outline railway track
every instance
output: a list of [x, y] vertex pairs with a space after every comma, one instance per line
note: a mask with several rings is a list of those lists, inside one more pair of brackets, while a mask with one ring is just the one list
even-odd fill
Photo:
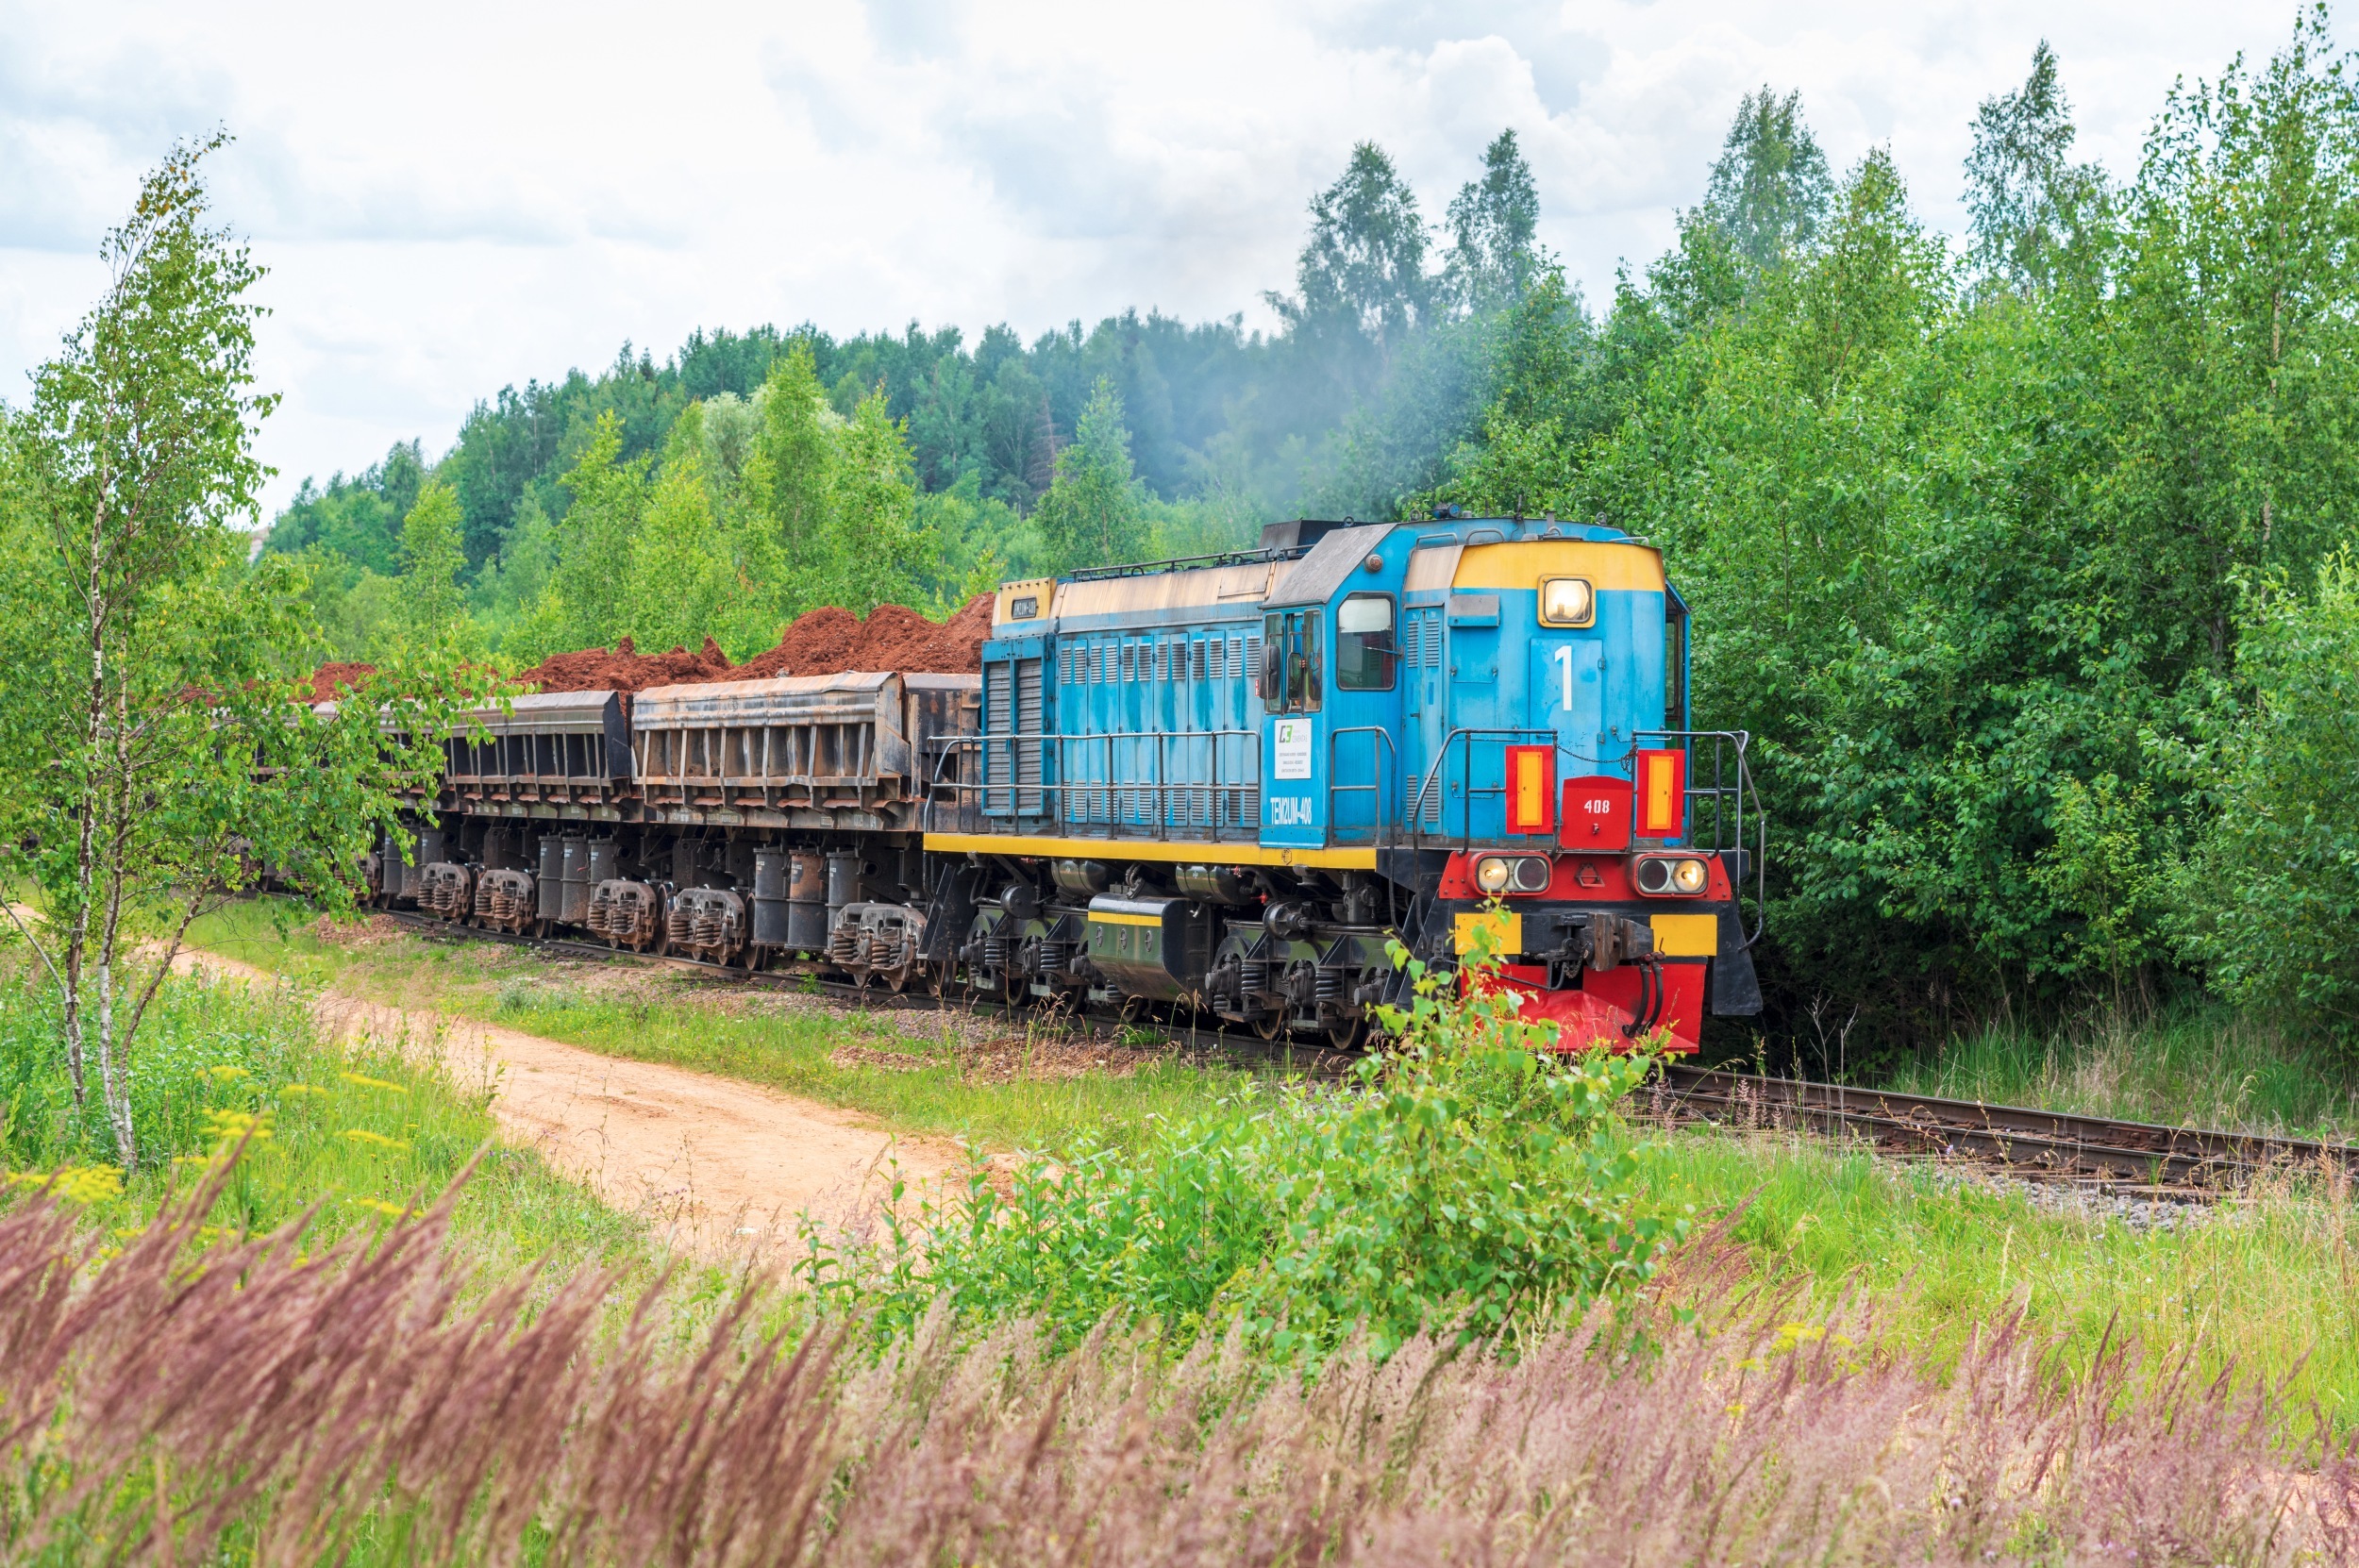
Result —
[[1730, 1126], [1786, 1125], [1830, 1134], [1863, 1137], [1882, 1152], [1900, 1156], [1962, 1158], [1998, 1163], [2022, 1176], [2204, 1193], [2234, 1187], [2269, 1174], [2359, 1176], [2359, 1145], [2171, 1126], [1736, 1073], [1673, 1063], [1665, 1067], [1662, 1099], [1671, 1114]]
[[[2164, 1126], [1747, 1074], [1666, 1061], [1655, 1097], [1656, 1108], [1671, 1118], [1734, 1127], [1782, 1126], [1865, 1140], [1889, 1156], [1966, 1160], [2003, 1167], [2012, 1175], [2203, 1195], [2241, 1186], [2263, 1175], [2308, 1175], [2359, 1181], [2359, 1145]], [[734, 983], [797, 992], [811, 991], [864, 1006], [1006, 1015], [1011, 1009], [989, 1000], [890, 991], [827, 980], [809, 971], [757, 972], [701, 960], [617, 951], [601, 942], [527, 936], [451, 924], [405, 911], [382, 911], [408, 929], [446, 940], [485, 938], [575, 957], [658, 963]], [[1215, 1050], [1318, 1076], [1339, 1075], [1351, 1059], [1331, 1049], [1264, 1041], [1253, 1034], [1148, 1018], [1130, 1022], [1061, 1013], [1054, 1023], [1107, 1035], [1146, 1026], [1195, 1050]]]

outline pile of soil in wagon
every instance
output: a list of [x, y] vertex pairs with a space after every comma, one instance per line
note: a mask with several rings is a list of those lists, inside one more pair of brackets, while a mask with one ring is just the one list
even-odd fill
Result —
[[322, 703], [335, 700], [342, 692], [358, 690], [377, 668], [370, 663], [330, 661], [320, 666], [309, 679], [310, 702]]
[[739, 667], [729, 678], [749, 679], [786, 676], [818, 676], [858, 671], [888, 671], [899, 673], [974, 673], [979, 669], [980, 650], [992, 625], [993, 595], [978, 595], [945, 623], [936, 624], [902, 605], [879, 605], [864, 621], [845, 609], [828, 606], [804, 614], [785, 629], [778, 645]]
[[659, 655], [639, 654], [628, 637], [622, 638], [614, 649], [598, 648], [554, 655], [515, 677], [525, 687], [544, 692], [611, 691], [628, 692], [668, 685], [703, 683], [736, 678], [731, 664], [715, 642], [708, 635], [700, 650], [692, 653], [679, 646]]

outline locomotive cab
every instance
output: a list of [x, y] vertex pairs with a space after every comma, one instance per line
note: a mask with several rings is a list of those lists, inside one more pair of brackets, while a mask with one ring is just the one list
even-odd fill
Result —
[[1745, 736], [1693, 731], [1686, 711], [1686, 612], [1652, 547], [1612, 529], [1546, 522], [1467, 527], [1453, 538], [1421, 540], [1409, 570], [1405, 659], [1417, 669], [1401, 715], [1416, 776], [1407, 780], [1407, 826], [1422, 903], [1414, 942], [1429, 958], [1458, 958], [1480, 944], [1500, 962], [1500, 982], [1523, 993], [1526, 1016], [1554, 1021], [1568, 1046], [1656, 1037], [1674, 1049], [1696, 1047], [1704, 1014], [1758, 1012], [1748, 924], [1737, 895], [1761, 860], [1744, 849], [1762, 823], [1746, 771]]

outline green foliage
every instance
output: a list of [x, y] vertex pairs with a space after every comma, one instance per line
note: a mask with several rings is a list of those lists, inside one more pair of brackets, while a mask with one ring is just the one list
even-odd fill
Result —
[[829, 425], [843, 423], [828, 408], [808, 342], [797, 342], [773, 365], [759, 402], [760, 428], [752, 440], [744, 469], [745, 486], [752, 505], [774, 525], [780, 551], [795, 569], [803, 570], [826, 525], [833, 455]]
[[591, 442], [583, 451], [563, 482], [574, 497], [560, 534], [558, 559], [547, 592], [560, 609], [562, 628], [558, 647], [611, 646], [627, 632], [631, 603], [631, 570], [639, 530], [648, 504], [650, 456], [623, 459], [621, 423], [612, 413], [600, 415]]
[[743, 642], [733, 623], [742, 601], [740, 584], [726, 548], [728, 542], [717, 526], [708, 491], [701, 444], [691, 444], [667, 464], [654, 485], [642, 519], [632, 537], [618, 625], [638, 645], [650, 649], [697, 645], [705, 636], [729, 633], [728, 642]]
[[1781, 97], [1765, 86], [1743, 99], [1710, 177], [1702, 211], [1748, 266], [1759, 272], [1774, 266], [1788, 254], [1810, 246], [1826, 220], [1833, 184], [1825, 157], [1801, 116], [1799, 92]]
[[1339, 332], [1370, 340], [1379, 359], [1406, 336], [1431, 309], [1433, 284], [1426, 271], [1427, 233], [1414, 195], [1388, 156], [1376, 143], [1364, 142], [1355, 145], [1344, 175], [1311, 201], [1312, 227], [1297, 267], [1298, 298], [1269, 294], [1266, 300], [1291, 325], [1313, 334]]
[[276, 518], [267, 537], [266, 549], [293, 554], [313, 548], [385, 575], [394, 573], [399, 567], [401, 521], [414, 504], [425, 481], [426, 466], [419, 442], [395, 443], [383, 461], [349, 479], [338, 472], [324, 490], [305, 478], [293, 500]]
[[455, 492], [445, 483], [431, 481], [423, 490], [403, 525], [401, 601], [415, 645], [426, 649], [446, 644], [456, 638], [464, 610], [458, 576], [464, 564], [461, 514]]
[[2079, 229], [2106, 194], [2101, 168], [2068, 163], [2067, 155], [2075, 133], [2055, 55], [2044, 39], [2035, 48], [2030, 74], [2021, 89], [1983, 101], [1975, 123], [1973, 148], [1966, 163], [1973, 262], [1985, 276], [2023, 290], [2051, 283]]
[[1116, 564], [1142, 559], [1146, 542], [1141, 488], [1134, 479], [1121, 400], [1110, 381], [1101, 379], [1081, 417], [1074, 442], [1057, 457], [1055, 483], [1042, 500], [1035, 518], [1055, 571]]
[[2359, 557], [2347, 545], [2321, 564], [2309, 598], [2275, 587], [2257, 594], [2240, 638], [2239, 675], [2253, 693], [2245, 718], [2206, 752], [2207, 770], [2217, 790], [2218, 810], [2181, 885], [2193, 951], [2210, 961], [2224, 990], [2237, 1000], [2284, 1013], [2290, 1022], [2315, 1025], [2350, 1054], [2359, 1055]]
[[816, 1237], [803, 1274], [815, 1289], [864, 1297], [888, 1326], [914, 1323], [937, 1298], [979, 1316], [1039, 1314], [1069, 1343], [1110, 1314], [1162, 1322], [1188, 1338], [1230, 1321], [1283, 1359], [1314, 1359], [1361, 1327], [1382, 1355], [1420, 1329], [1456, 1329], [1463, 1339], [1491, 1337], [1643, 1282], [1659, 1249], [1685, 1234], [1686, 1217], [1640, 1196], [1643, 1151], [1609, 1134], [1617, 1104], [1646, 1075], [1644, 1058], [1552, 1054], [1553, 1029], [1519, 1021], [1514, 995], [1500, 990], [1460, 992], [1457, 975], [1435, 976], [1397, 949], [1415, 982], [1412, 1007], [1387, 1012], [1395, 1042], [1359, 1065], [1347, 1085], [1244, 1093], [1208, 1113], [1158, 1126], [1146, 1149], [1125, 1154], [1095, 1143], [1019, 1163], [1004, 1199], [979, 1168], [963, 1197], [911, 1233], [895, 1223], [874, 1255]]
[[1539, 210], [1536, 186], [1513, 128], [1508, 128], [1485, 149], [1483, 176], [1465, 185], [1448, 206], [1446, 224], [1452, 242], [1443, 269], [1446, 290], [1469, 309], [1519, 299], [1541, 265], [1534, 239]]
[[883, 602], [907, 602], [920, 597], [920, 579], [932, 554], [932, 539], [915, 519], [916, 488], [904, 425], [891, 414], [885, 394], [877, 391], [862, 398], [834, 441], [828, 475], [829, 510], [825, 530], [808, 566], [815, 580], [802, 591], [797, 610], [829, 603], [865, 614]]

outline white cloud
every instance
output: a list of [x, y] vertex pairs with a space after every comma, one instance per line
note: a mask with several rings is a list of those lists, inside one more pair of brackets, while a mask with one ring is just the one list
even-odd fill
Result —
[[694, 326], [813, 321], [833, 331], [1008, 321], [1027, 335], [1130, 307], [1263, 321], [1259, 291], [1289, 284], [1307, 199], [1363, 138], [1391, 149], [1435, 218], [1502, 125], [1523, 137], [1546, 209], [1542, 234], [1597, 301], [1609, 295], [1616, 262], [1650, 259], [1697, 196], [1738, 94], [1764, 84], [1801, 90], [1807, 116], [1839, 167], [1888, 142], [1930, 222], [1957, 229], [1959, 168], [1976, 102], [2018, 81], [2038, 37], [2055, 43], [2082, 128], [2081, 151], [2126, 173], [2173, 78], [2215, 75], [2239, 48], [2259, 59], [2288, 37], [2293, 11], [2169, 3], [1742, 6], [1718, 0], [1252, 5], [1224, 0], [1153, 8], [1011, 0], [875, 0], [855, 6], [531, 7], [493, 0], [375, 11], [255, 2], [47, 7], [0, 0], [0, 396], [11, 399], [101, 285], [94, 246], [168, 142], [225, 125], [240, 139], [216, 168], [219, 207], [270, 269], [262, 374], [288, 397], [262, 438], [281, 501], [303, 474], [361, 467], [412, 434], [442, 450], [473, 401], [507, 384], [607, 363], [623, 339], [666, 352]]

